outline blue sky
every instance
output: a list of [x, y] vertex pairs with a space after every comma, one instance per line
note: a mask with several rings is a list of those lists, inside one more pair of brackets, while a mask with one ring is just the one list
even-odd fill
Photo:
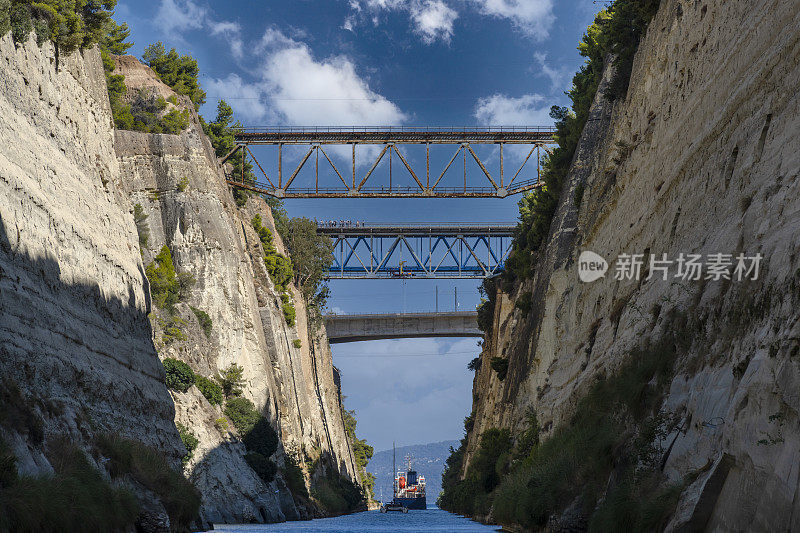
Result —
[[[264, 2], [185, 0], [123, 0], [118, 4], [116, 20], [129, 22], [135, 44], [130, 53], [140, 57], [146, 45], [158, 41], [197, 58], [201, 72], [200, 81], [209, 98], [201, 113], [212, 120], [219, 99], [225, 99], [245, 126], [341, 126], [366, 125], [421, 126], [548, 126], [551, 105], [568, 105], [564, 92], [582, 61], [575, 48], [600, 5], [588, 0], [274, 0]], [[347, 407], [357, 410], [359, 433], [380, 449], [390, 448], [393, 440], [402, 445], [460, 438], [471, 403], [472, 376], [465, 364], [480, 352], [475, 339], [416, 339], [354, 343], [333, 346], [334, 362], [342, 371]], [[285, 203], [290, 215], [324, 219], [347, 219], [378, 223], [399, 222], [422, 223], [515, 223], [518, 198], [471, 200], [290, 200]], [[345, 312], [415, 311], [433, 308], [435, 286], [440, 288], [440, 307], [453, 306], [453, 288], [458, 287], [460, 309], [474, 308], [478, 300], [477, 281], [331, 281], [331, 308]], [[497, 149], [488, 146], [477, 151], [489, 166], [498, 164]], [[256, 153], [269, 174], [274, 170], [274, 155], [265, 149]], [[374, 151], [359, 152], [359, 172], [370, 165]], [[452, 155], [444, 149], [432, 155], [432, 167]], [[507, 164], [523, 160], [525, 153], [509, 149]], [[413, 167], [425, 159], [411, 148], [407, 156]], [[334, 160], [345, 163], [344, 152], [334, 151]], [[478, 180], [470, 167], [470, 184], [483, 185]], [[297, 183], [311, 178], [303, 173]]]

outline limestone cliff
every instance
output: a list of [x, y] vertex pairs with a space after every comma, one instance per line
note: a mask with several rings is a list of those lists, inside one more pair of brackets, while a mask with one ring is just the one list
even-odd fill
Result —
[[[534, 410], [547, 438], [559, 425], [568, 424], [577, 403], [599, 376], [612, 375], [634, 348], [669, 335], [681, 339], [673, 377], [661, 409], [677, 421], [660, 445], [665, 476], [672, 481], [687, 480], [667, 530], [791, 530], [800, 528], [799, 427], [800, 339], [798, 232], [800, 228], [800, 97], [796, 89], [800, 80], [800, 3], [786, 1], [664, 0], [637, 53], [627, 99], [613, 103], [597, 96], [551, 228], [548, 245], [538, 255], [534, 277], [515, 287], [513, 294], [498, 293], [491, 336], [486, 339], [481, 366], [475, 378], [474, 426], [468, 437], [467, 462], [473, 457], [482, 431], [495, 426], [521, 433], [527, 413]], [[717, 280], [685, 281], [675, 277], [675, 264], [667, 281], [658, 273], [648, 278], [649, 257], [676, 259], [682, 254], [734, 254], [757, 255], [764, 256], [758, 281]], [[595, 251], [611, 263], [611, 271], [593, 284], [578, 281], [576, 260], [583, 250]], [[614, 280], [614, 259], [623, 254], [645, 254], [641, 280]], [[502, 382], [489, 363], [493, 357], [509, 358], [508, 374]], [[527, 313], [515, 305], [527, 293], [532, 294], [532, 309]]]
[[[57, 58], [50, 42], [38, 47], [33, 39], [15, 46], [9, 34], [0, 40], [0, 393], [0, 443], [12, 449], [19, 473], [36, 475], [52, 473], [47, 446], [64, 438], [81, 446], [106, 478], [105, 459], [96, 447], [100, 435], [117, 434], [142, 442], [164, 454], [176, 470], [186, 453], [175, 424], [186, 426], [200, 442], [183, 471], [202, 494], [201, 525], [217, 521], [269, 522], [321, 516], [325, 511], [313, 497], [318, 478], [332, 475], [357, 480], [352, 451], [344, 430], [339, 383], [323, 328], [310, 328], [299, 291], [290, 287], [297, 309], [296, 325], [289, 327], [281, 309], [281, 299], [265, 270], [260, 241], [250, 221], [257, 212], [272, 230], [281, 249], [268, 206], [255, 197], [238, 210], [191, 103], [160, 82], [151, 70], [130, 57], [116, 58], [131, 90], [146, 89], [169, 101], [168, 108], [189, 109], [190, 125], [180, 136], [114, 130], [100, 54], [94, 49]], [[277, 476], [266, 485], [244, 459], [246, 449], [218, 406], [213, 406], [194, 385], [185, 392], [168, 391], [160, 358], [174, 357], [189, 364], [197, 376], [212, 377], [235, 362], [243, 368], [243, 393], [278, 432]], [[192, 276], [173, 315], [163, 313], [152, 301], [145, 269], [164, 245], [169, 246], [177, 272]], [[164, 510], [148, 490], [133, 482], [132, 488], [154, 514], [139, 526], [151, 531], [169, 525]], [[311, 488], [311, 498], [284, 474], [289, 458], [301, 464], [300, 482]], [[146, 217], [147, 239], [139, 235], [134, 213]], [[202, 328], [193, 308], [211, 319]]]
[[[174, 94], [151, 70], [131, 57], [117, 58], [118, 72], [125, 75], [129, 92], [141, 89], [155, 92], [165, 98], [178, 97], [178, 105], [191, 110], [192, 123], [180, 136], [116, 131], [115, 148], [125, 187], [132, 203], [142, 205], [149, 233], [148, 245], [142, 251], [145, 265], [151, 262], [164, 245], [169, 246], [176, 271], [192, 275], [196, 281], [185, 300], [175, 306], [180, 332], [178, 339], [167, 334], [166, 316], [157, 312], [153, 316], [156, 345], [162, 358], [171, 357], [187, 362], [198, 376], [212, 377], [234, 363], [244, 368], [244, 394], [269, 418], [280, 434], [281, 446], [275, 458], [281, 466], [287, 454], [300, 463], [325, 455], [339, 474], [357, 480], [351, 449], [342, 422], [340, 395], [324, 330], [309, 328], [300, 292], [290, 287], [297, 313], [295, 326], [288, 326], [281, 308], [281, 299], [265, 268], [261, 243], [251, 221], [258, 213], [272, 233], [279, 251], [283, 250], [268, 207], [262, 199], [253, 197], [242, 209], [237, 208], [209, 142], [188, 99]], [[267, 487], [244, 460], [245, 450], [226, 427], [221, 406], [214, 406], [193, 386], [185, 393], [173, 392], [177, 421], [190, 429], [201, 441], [185, 471], [203, 494], [202, 516], [206, 522], [278, 521], [318, 516], [323, 511], [305, 498], [293, 498], [281, 473]], [[191, 308], [207, 312], [213, 326], [207, 336]]]
[[[0, 39], [0, 264], [0, 369], [3, 404], [0, 408], [3, 440], [14, 450], [19, 472], [31, 475], [53, 472], [43, 450], [52, 439], [64, 437], [88, 449], [99, 434], [111, 432], [134, 438], [162, 451], [177, 468], [184, 450], [173, 422], [174, 406], [164, 385], [165, 376], [152, 341], [148, 319], [149, 297], [129, 201], [121, 186], [120, 172], [114, 148], [114, 132], [100, 55], [93, 50], [61, 57], [59, 69], [51, 43], [38, 48], [33, 38], [17, 47], [8, 34]], [[31, 420], [40, 420], [40, 424], [17, 425], [10, 411], [32, 409]]]

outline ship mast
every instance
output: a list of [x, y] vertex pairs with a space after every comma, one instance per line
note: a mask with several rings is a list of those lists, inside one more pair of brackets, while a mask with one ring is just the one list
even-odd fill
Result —
[[395, 501], [397, 496], [397, 482], [396, 475], [397, 477], [396, 464], [396, 453], [395, 444], [393, 441], [393, 501]]

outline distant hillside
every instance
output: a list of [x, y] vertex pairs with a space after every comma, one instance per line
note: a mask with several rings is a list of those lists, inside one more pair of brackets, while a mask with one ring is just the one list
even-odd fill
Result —
[[[458, 447], [459, 441], [454, 440], [432, 443], [398, 447], [396, 451], [398, 470], [404, 465], [406, 455], [412, 455], [412, 465], [420, 474], [425, 476], [427, 485], [427, 499], [428, 505], [434, 505], [441, 489], [441, 477], [446, 459], [449, 455], [450, 446]], [[382, 489], [384, 502], [392, 498], [392, 449], [375, 452], [367, 467], [368, 471], [375, 475], [375, 498], [380, 499]]]

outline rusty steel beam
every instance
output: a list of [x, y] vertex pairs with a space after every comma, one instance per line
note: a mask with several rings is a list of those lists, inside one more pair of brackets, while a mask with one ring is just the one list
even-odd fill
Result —
[[[554, 131], [550, 128], [498, 128], [476, 129], [463, 128], [445, 129], [391, 128], [282, 128], [263, 130], [239, 130], [235, 132], [237, 147], [245, 157], [252, 158], [269, 183], [245, 182], [244, 178], [229, 176], [228, 181], [231, 185], [279, 198], [500, 198], [531, 190], [540, 185], [538, 157], [535, 178], [514, 184], [533, 153], [554, 144]], [[531, 150], [511, 180], [505, 185], [504, 144], [531, 145]], [[256, 145], [276, 145], [278, 150], [277, 187], [270, 179], [249, 147]], [[458, 149], [431, 186], [430, 144], [439, 145], [457, 145]], [[358, 180], [356, 165], [356, 145], [383, 145], [383, 149], [363, 179]], [[349, 144], [352, 148], [351, 175], [346, 180], [323, 146]], [[500, 152], [499, 180], [495, 179], [471, 145], [499, 144]], [[310, 145], [305, 155], [285, 182], [283, 174], [283, 145]], [[425, 145], [425, 177], [424, 184], [410, 162], [398, 148], [398, 144], [411, 145]], [[439, 187], [440, 183], [460, 153], [463, 157], [464, 187]], [[344, 187], [319, 188], [319, 152], [321, 152]], [[314, 171], [314, 189], [291, 187], [311, 154], [315, 154]], [[398, 186], [394, 183], [392, 157], [395, 152], [417, 187]], [[388, 150], [389, 154], [388, 171], [388, 189], [384, 186], [366, 185]], [[487, 186], [481, 187], [467, 186], [467, 152], [480, 168]]]
[[512, 188], [506, 189], [496, 189], [488, 187], [468, 187], [465, 191], [464, 187], [454, 188], [421, 190], [416, 187], [412, 188], [406, 187], [381, 190], [377, 189], [348, 190], [334, 189], [297, 189], [285, 191], [254, 182], [243, 182], [228, 178], [227, 183], [232, 186], [279, 198], [288, 199], [332, 198], [493, 198], [503, 198], [535, 189], [539, 186], [537, 180], [529, 180]]
[[392, 128], [381, 129], [339, 128], [319, 128], [311, 130], [248, 129], [235, 132], [234, 136], [237, 143], [244, 144], [307, 144], [311, 143], [330, 144], [380, 144], [387, 143], [410, 144], [451, 144], [469, 142], [476, 143], [500, 143], [515, 144], [554, 143], [554, 128], [508, 129], [461, 129], [435, 130]]

